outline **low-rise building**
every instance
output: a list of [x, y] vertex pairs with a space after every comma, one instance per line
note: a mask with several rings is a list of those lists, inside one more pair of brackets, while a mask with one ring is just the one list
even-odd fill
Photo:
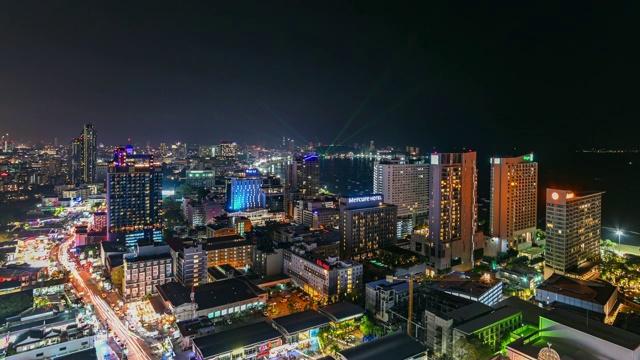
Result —
[[271, 350], [282, 345], [282, 334], [265, 321], [228, 330], [200, 337], [193, 340], [193, 351], [197, 358], [204, 360], [243, 359], [261, 359], [268, 358]]
[[597, 321], [589, 321], [582, 315], [556, 308], [540, 316], [540, 323], [539, 330], [508, 344], [506, 348], [507, 356], [512, 360], [567, 359], [593, 360], [606, 359], [622, 359], [635, 360], [640, 359], [640, 335], [635, 334]]
[[480, 342], [486, 345], [494, 352], [499, 350], [503, 337], [512, 331], [523, 326], [522, 321], [522, 311], [506, 306], [456, 326], [453, 330], [453, 346], [455, 347], [458, 339], [467, 338], [471, 336], [479, 338]]
[[211, 267], [224, 264], [229, 264], [236, 268], [243, 268], [252, 264], [252, 256], [254, 247], [253, 243], [242, 236], [238, 235], [233, 235], [202, 239], [203, 249], [207, 255], [207, 267]]
[[268, 299], [268, 294], [264, 291], [243, 278], [233, 278], [212, 282], [193, 288], [194, 294], [193, 305], [191, 298], [191, 287], [187, 287], [177, 282], [170, 282], [157, 286], [158, 291], [164, 303], [164, 307], [180, 321], [200, 316], [206, 316], [210, 318], [226, 317], [238, 312], [249, 310], [255, 308], [262, 308]]
[[[448, 279], [445, 281], [437, 281], [431, 282], [428, 286], [452, 295], [461, 297], [482, 303], [490, 306], [500, 301], [502, 297], [503, 282], [494, 278], [488, 273], [482, 276], [479, 276], [471, 272], [453, 271], [444, 277]], [[461, 279], [458, 281], [455, 279]]]
[[318, 347], [318, 342], [317, 337], [319, 330], [329, 326], [331, 321], [328, 317], [314, 310], [307, 310], [273, 319], [272, 322], [273, 327], [277, 329], [282, 333], [287, 344], [295, 344], [298, 348], [313, 347]]
[[357, 346], [344, 349], [338, 353], [340, 360], [357, 360], [374, 359], [397, 360], [421, 360], [426, 358], [427, 354], [425, 347], [421, 343], [402, 331], [398, 331], [393, 333], [362, 344]]
[[325, 298], [345, 294], [362, 286], [362, 282], [363, 268], [362, 264], [351, 261], [342, 261], [337, 258], [328, 257], [324, 258], [314, 256], [309, 253], [302, 247], [294, 247], [284, 251], [283, 258], [283, 266], [284, 274], [290, 277], [294, 283], [305, 291], [313, 296]]
[[589, 282], [578, 279], [565, 276], [556, 273], [554, 274], [537, 287], [535, 298], [536, 300], [548, 304], [556, 302], [585, 309], [607, 315], [611, 313], [618, 298], [618, 292], [616, 288], [610, 284]]
[[365, 305], [366, 310], [374, 314], [376, 318], [386, 323], [389, 319], [389, 310], [398, 305], [404, 305], [408, 303], [408, 296], [409, 284], [405, 281], [399, 281], [389, 282], [385, 280], [378, 280], [366, 284], [365, 291], [366, 300]]

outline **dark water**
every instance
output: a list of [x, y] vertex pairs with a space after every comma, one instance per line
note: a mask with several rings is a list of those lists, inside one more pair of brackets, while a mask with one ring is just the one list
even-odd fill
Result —
[[[548, 187], [576, 191], [604, 191], [602, 213], [603, 237], [617, 242], [616, 229], [623, 229], [624, 235], [620, 238], [623, 244], [640, 244], [640, 215], [640, 154], [632, 153], [621, 154], [564, 152], [560, 153], [535, 153], [536, 160], [539, 164], [538, 226], [543, 228], [545, 213], [545, 194]], [[364, 158], [345, 159], [321, 159], [320, 185], [332, 193], [351, 195], [371, 193], [373, 186], [373, 160]], [[489, 157], [478, 153], [478, 190], [481, 205], [486, 203], [481, 199], [489, 199]], [[284, 176], [284, 166], [274, 166], [273, 171]], [[489, 213], [481, 211], [481, 219]]]

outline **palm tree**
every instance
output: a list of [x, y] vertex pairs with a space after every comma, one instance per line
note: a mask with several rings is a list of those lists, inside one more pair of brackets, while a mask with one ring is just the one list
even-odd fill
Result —
[[331, 353], [335, 356], [333, 357], [337, 357], [338, 354], [341, 350], [339, 346], [335, 343], [333, 343], [329, 348], [330, 353]]

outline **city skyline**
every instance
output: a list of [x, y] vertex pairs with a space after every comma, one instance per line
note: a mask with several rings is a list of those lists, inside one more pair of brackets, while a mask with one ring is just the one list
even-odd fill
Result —
[[[227, 4], [141, 5], [50, 3], [33, 7], [26, 3], [5, 3], [0, 8], [5, 31], [6, 54], [0, 62], [7, 75], [0, 86], [2, 131], [17, 139], [67, 142], [82, 124], [92, 122], [100, 129], [101, 143], [124, 144], [129, 137], [135, 141], [216, 143], [224, 139], [268, 145], [277, 143], [284, 135], [300, 143], [347, 144], [368, 142], [400, 144], [453, 151], [462, 146], [501, 156], [514, 147], [521, 151], [558, 150], [567, 146], [632, 148], [638, 145], [630, 130], [638, 112], [627, 93], [637, 73], [633, 65], [636, 57], [626, 45], [638, 34], [627, 28], [631, 14], [622, 6], [594, 7], [559, 4], [551, 12], [546, 6], [446, 6], [410, 2], [399, 8], [378, 4], [342, 6], [339, 13], [332, 6], [303, 4], [284, 6], [256, 2], [249, 6]], [[440, 136], [450, 132], [450, 124], [456, 124], [456, 136]], [[606, 126], [611, 120], [619, 125], [614, 128]]]

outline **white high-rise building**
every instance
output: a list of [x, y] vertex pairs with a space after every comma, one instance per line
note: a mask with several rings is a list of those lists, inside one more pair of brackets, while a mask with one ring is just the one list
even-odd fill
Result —
[[414, 226], [426, 219], [428, 211], [429, 191], [429, 164], [412, 164], [406, 163], [399, 159], [377, 161], [374, 165], [373, 188], [373, 192], [377, 194], [382, 194], [386, 203], [396, 205], [398, 209], [398, 238], [401, 238], [411, 233]]
[[522, 156], [505, 158], [491, 158], [490, 213], [490, 234], [500, 241], [507, 241], [510, 248], [519, 249], [530, 247], [535, 238], [537, 214], [538, 164], [533, 161], [533, 154], [527, 154]]
[[546, 189], [546, 236], [545, 267], [545, 279], [549, 277], [554, 273], [565, 274], [578, 274], [583, 267], [598, 260], [600, 255], [599, 242], [601, 238], [601, 216], [602, 192], [591, 192], [578, 195], [568, 190]]

